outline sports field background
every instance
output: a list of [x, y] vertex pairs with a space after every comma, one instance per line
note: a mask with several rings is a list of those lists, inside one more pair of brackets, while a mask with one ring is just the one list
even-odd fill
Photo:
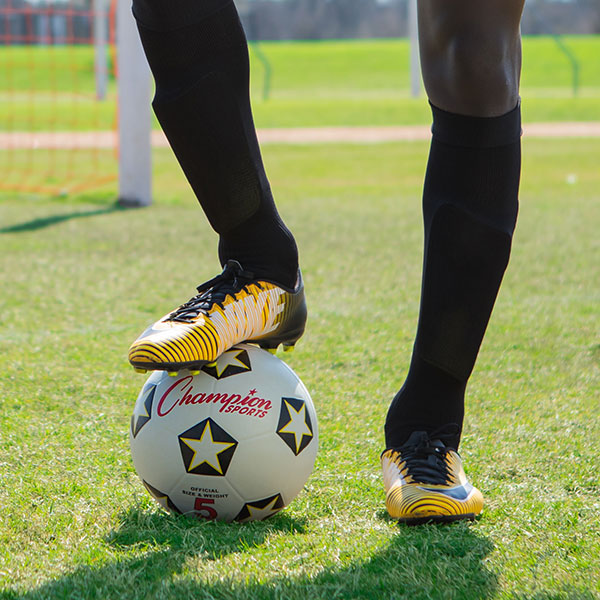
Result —
[[[405, 40], [365, 40], [360, 41], [288, 42], [262, 42], [259, 49], [268, 59], [272, 70], [269, 100], [263, 101], [264, 69], [251, 46], [252, 94], [257, 127], [298, 127], [307, 126], [426, 124], [431, 120], [426, 101], [410, 98], [409, 43]], [[114, 125], [115, 81], [109, 88], [108, 100], [101, 103], [94, 101], [93, 50], [88, 47], [57, 47], [0, 47], [0, 130], [16, 130], [111, 129]], [[525, 37], [522, 85], [525, 122], [564, 121], [594, 121], [599, 119], [600, 85], [600, 36], [564, 37], [563, 42], [580, 63], [578, 97], [573, 97], [571, 64], [551, 37]]]
[[[420, 196], [428, 144], [420, 141], [380, 144], [266, 145], [264, 158], [281, 213], [298, 238], [309, 303], [310, 325], [294, 354], [284, 356], [310, 389], [319, 415], [321, 445], [315, 471], [302, 494], [283, 513], [266, 522], [240, 526], [192, 521], [163, 513], [142, 488], [129, 459], [127, 432], [133, 403], [145, 379], [127, 367], [127, 347], [144, 326], [193, 294], [195, 286], [217, 272], [216, 241], [168, 149], [155, 150], [155, 204], [148, 209], [124, 210], [114, 206], [115, 186], [60, 199], [4, 192], [0, 197], [0, 358], [0, 599], [116, 598], [341, 599], [441, 599], [590, 600], [600, 598], [599, 309], [600, 139], [525, 139], [520, 217], [510, 265], [468, 393], [467, 419], [461, 452], [469, 475], [487, 498], [483, 515], [476, 523], [410, 528], [399, 526], [386, 516], [378, 464], [385, 410], [406, 372], [417, 318], [422, 254]], [[398, 41], [273, 45], [273, 49], [297, 57], [313, 54], [314, 73], [298, 69], [300, 83], [274, 79], [273, 96], [267, 104], [255, 99], [258, 125], [287, 126], [428, 123], [426, 101], [407, 98], [405, 72], [398, 87], [385, 92], [395, 55], [378, 52], [383, 47], [402, 48]], [[571, 42], [584, 57], [581, 96], [571, 99], [569, 75], [556, 55], [543, 67], [542, 40], [526, 40], [523, 98], [529, 121], [600, 120], [599, 40], [588, 38]], [[339, 44], [360, 54], [350, 65], [335, 51]], [[275, 64], [275, 78], [285, 76]]]

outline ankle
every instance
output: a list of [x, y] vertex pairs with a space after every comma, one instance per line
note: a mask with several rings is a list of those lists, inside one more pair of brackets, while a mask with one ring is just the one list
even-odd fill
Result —
[[386, 448], [398, 447], [405, 443], [414, 431], [423, 431], [431, 433], [449, 424], [457, 424], [457, 434], [453, 437], [451, 446], [458, 448], [464, 415], [464, 398], [466, 383], [457, 379], [435, 366], [414, 355], [406, 381], [391, 403], [386, 419], [385, 432]]

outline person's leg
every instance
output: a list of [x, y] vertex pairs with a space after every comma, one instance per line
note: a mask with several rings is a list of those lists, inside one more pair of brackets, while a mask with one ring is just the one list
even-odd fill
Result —
[[434, 435], [447, 448], [458, 449], [464, 413], [464, 392], [480, 347], [509, 257], [513, 232], [517, 218], [520, 169], [520, 114], [518, 90], [521, 59], [520, 22], [523, 0], [489, 0], [484, 3], [473, 0], [419, 0], [419, 24], [423, 77], [433, 112], [433, 134], [423, 196], [425, 243], [420, 315], [411, 364], [405, 383], [392, 402], [386, 419], [385, 432], [387, 449], [400, 448], [410, 442], [414, 447], [414, 432], [424, 432], [425, 436], [416, 436], [424, 443]]
[[133, 7], [145, 52], [156, 81], [156, 91], [153, 103], [154, 110], [183, 170], [212, 226], [219, 235], [219, 254], [223, 265], [230, 259], [235, 259], [258, 276], [269, 277], [291, 288], [295, 284], [298, 260], [294, 238], [278, 216], [263, 165], [254, 126], [249, 97], [249, 67], [247, 43], [233, 0], [133, 0]]
[[520, 21], [524, 0], [488, 0], [484, 3], [473, 0], [419, 0], [419, 32], [422, 72], [427, 94], [431, 104], [448, 112], [477, 117], [495, 117], [503, 115], [515, 108], [518, 102], [521, 59]]
[[219, 259], [225, 268], [222, 277], [199, 290], [200, 294], [144, 332], [130, 350], [129, 361], [139, 369], [166, 369], [174, 372], [185, 367], [196, 369], [214, 360], [232, 345], [241, 341], [259, 339], [267, 347], [276, 347], [280, 342], [293, 344], [303, 331], [306, 313], [298, 270], [298, 254], [294, 239], [277, 212], [263, 165], [252, 116], [249, 94], [249, 64], [247, 43], [233, 0], [133, 0], [133, 8], [144, 49], [156, 82], [153, 107], [172, 148], [212, 227], [219, 235]]

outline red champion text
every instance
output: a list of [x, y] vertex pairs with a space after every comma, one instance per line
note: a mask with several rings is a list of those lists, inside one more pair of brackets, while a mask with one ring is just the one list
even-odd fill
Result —
[[226, 413], [234, 413], [261, 418], [265, 417], [272, 406], [271, 401], [256, 396], [257, 390], [253, 388], [244, 398], [239, 394], [217, 393], [208, 393], [204, 392], [194, 393], [193, 382], [193, 376], [188, 376], [178, 380], [170, 386], [160, 399], [157, 408], [157, 413], [160, 418], [166, 416], [178, 406], [202, 404], [206, 403], [221, 404], [219, 412]]

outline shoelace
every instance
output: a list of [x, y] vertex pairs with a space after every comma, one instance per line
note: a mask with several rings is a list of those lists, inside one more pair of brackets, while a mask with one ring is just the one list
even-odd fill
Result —
[[[201, 312], [205, 314], [216, 304], [222, 307], [224, 301], [228, 295], [233, 297], [254, 279], [254, 274], [248, 271], [244, 271], [240, 263], [234, 260], [228, 260], [221, 274], [197, 287], [198, 294], [192, 298], [169, 315], [168, 320], [182, 322], [191, 322], [198, 317]], [[260, 287], [260, 283], [254, 282]]]
[[450, 424], [439, 428], [430, 434], [423, 431], [413, 434], [405, 445], [398, 449], [409, 473], [415, 482], [434, 484], [447, 484], [451, 482], [447, 455], [450, 449], [443, 440], [458, 433], [458, 425]]

